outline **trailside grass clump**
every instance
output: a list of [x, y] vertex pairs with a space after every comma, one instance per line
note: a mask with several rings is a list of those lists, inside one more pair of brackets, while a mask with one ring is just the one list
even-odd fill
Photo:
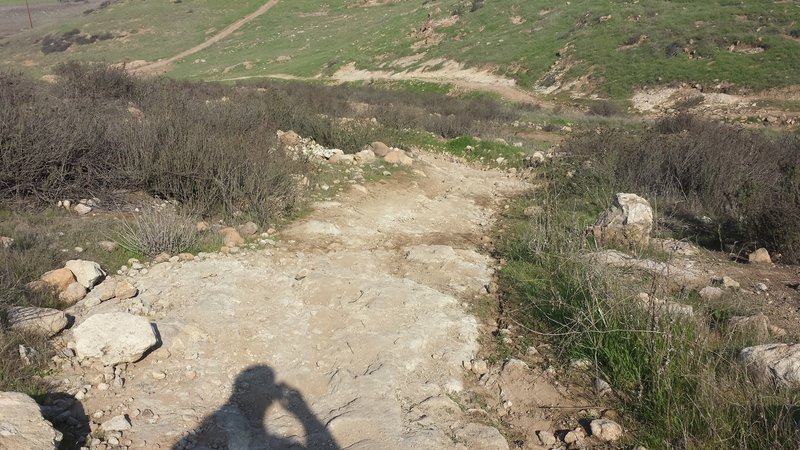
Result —
[[746, 251], [761, 247], [782, 255], [782, 262], [795, 263], [800, 260], [800, 188], [800, 139], [795, 135], [768, 136], [758, 132], [727, 125], [710, 122], [685, 114], [662, 118], [646, 131], [633, 131], [620, 129], [586, 133], [565, 143], [563, 149], [567, 153], [583, 160], [594, 178], [600, 179], [617, 191], [633, 192], [658, 198], [663, 207], [686, 224], [685, 233], [705, 245]]
[[[625, 444], [641, 444], [653, 449], [760, 448], [795, 449], [800, 439], [796, 425], [798, 390], [758, 386], [735, 360], [742, 347], [759, 343], [754, 336], [733, 333], [718, 323], [717, 307], [696, 307], [693, 316], [673, 315], [637, 299], [638, 292], [659, 293], [659, 298], [689, 303], [688, 293], [670, 290], [663, 281], [643, 274], [596, 267], [586, 257], [596, 246], [585, 238], [585, 229], [603, 208], [604, 187], [580, 170], [571, 178], [564, 177], [565, 169], [555, 163], [547, 168], [547, 190], [522, 201], [499, 223], [504, 231], [500, 236], [497, 253], [509, 263], [500, 272], [503, 318], [528, 333], [528, 339], [546, 341], [556, 348], [565, 366], [570, 360], [587, 359], [592, 363], [594, 374], [610, 382], [617, 397], [613, 401], [630, 433]], [[531, 219], [522, 214], [523, 208], [536, 203], [542, 212]]]

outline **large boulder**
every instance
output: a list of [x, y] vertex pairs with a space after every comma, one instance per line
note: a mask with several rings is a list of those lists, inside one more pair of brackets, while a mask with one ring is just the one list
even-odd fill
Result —
[[227, 227], [220, 230], [219, 232], [223, 237], [223, 245], [227, 247], [234, 247], [245, 244], [244, 238], [241, 235], [235, 228], [231, 227]]
[[763, 382], [785, 387], [800, 386], [800, 344], [766, 344], [743, 349], [739, 356], [740, 362], [746, 366], [754, 377]]
[[30, 397], [24, 394], [15, 392], [0, 392], [0, 449], [40, 450], [58, 448], [62, 438], [62, 434], [53, 428], [52, 424], [44, 419], [40, 411], [39, 405]]
[[404, 166], [409, 166], [413, 164], [413, 159], [408, 156], [404, 151], [400, 150], [394, 150], [384, 155], [384, 162], [391, 164], [396, 164]]
[[637, 246], [646, 245], [649, 241], [649, 236], [653, 227], [653, 210], [647, 200], [635, 194], [625, 193], [617, 193], [610, 208], [601, 214], [590, 231], [595, 238], [602, 242], [616, 242], [631, 246]]
[[374, 154], [379, 157], [384, 157], [393, 150], [388, 146], [382, 142], [377, 141], [370, 144], [370, 148]]
[[102, 281], [106, 274], [102, 269], [98, 263], [92, 261], [78, 260], [69, 260], [64, 266], [73, 273], [78, 283], [88, 289], [92, 288], [101, 281]]
[[76, 303], [84, 298], [88, 292], [86, 288], [78, 282], [74, 282], [59, 294], [59, 300], [69, 305], [71, 305]]
[[146, 352], [157, 344], [157, 338], [152, 325], [146, 318], [126, 313], [119, 312], [93, 315], [76, 327], [73, 333], [75, 340], [75, 351], [80, 359], [97, 359], [106, 365], [113, 365], [124, 362], [134, 362], [139, 360]]
[[7, 310], [8, 323], [11, 329], [19, 331], [28, 332], [44, 335], [48, 337], [55, 335], [68, 326], [68, 319], [64, 312], [54, 309], [49, 308], [27, 307], [12, 307]]
[[70, 285], [76, 281], [76, 280], [71, 270], [67, 268], [62, 268], [60, 269], [52, 270], [45, 273], [39, 279], [48, 285], [47, 286], [60, 293], [66, 290]]

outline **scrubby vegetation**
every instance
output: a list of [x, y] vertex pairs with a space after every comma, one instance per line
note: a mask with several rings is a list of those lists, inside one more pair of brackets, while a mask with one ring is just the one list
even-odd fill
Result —
[[[586, 236], [585, 229], [607, 205], [612, 185], [596, 177], [593, 166], [587, 165], [573, 176], [567, 176], [576, 166], [562, 159], [542, 169], [548, 186], [529, 198], [521, 199], [500, 224], [498, 255], [508, 261], [501, 275], [503, 319], [524, 331], [530, 343], [552, 343], [562, 364], [583, 359], [590, 361], [590, 374], [609, 381], [614, 388], [618, 405], [635, 439], [628, 444], [642, 443], [648, 448], [795, 448], [800, 437], [796, 429], [798, 391], [758, 386], [735, 358], [740, 348], [759, 343], [757, 335], [733, 331], [724, 321], [732, 315], [745, 312], [734, 297], [715, 302], [698, 302], [696, 291], [674, 290], [665, 279], [627, 270], [603, 268], [589, 262], [585, 255], [596, 247]], [[693, 316], [669, 314], [636, 298], [639, 291], [696, 307]], [[629, 135], [623, 140], [614, 140], [614, 145], [630, 142], [619, 154], [632, 150], [638, 141]], [[532, 218], [523, 215], [523, 208], [537, 204], [542, 210]], [[601, 142], [602, 135], [578, 142]], [[631, 154], [634, 162], [642, 154]]]
[[[64, 307], [50, 292], [29, 290], [27, 284], [69, 259], [89, 258], [108, 268], [120, 267], [133, 257], [219, 248], [222, 240], [214, 232], [198, 236], [195, 230], [196, 219], [213, 216], [242, 221], [251, 219], [266, 225], [297, 212], [305, 201], [308, 187], [318, 178], [324, 183], [326, 175], [297, 153], [283, 148], [276, 139], [276, 131], [291, 129], [326, 146], [356, 152], [374, 140], [400, 140], [445, 148], [443, 138], [481, 134], [495, 122], [516, 119], [518, 112], [487, 98], [462, 100], [435, 93], [419, 94], [406, 91], [386, 91], [367, 86], [346, 85], [335, 87], [299, 83], [261, 82], [238, 86], [133, 77], [120, 67], [69, 63], [57, 67], [55, 83], [36, 82], [20, 74], [0, 71], [0, 236], [14, 236], [14, 246], [0, 249], [0, 314], [13, 305]], [[82, 218], [52, 207], [61, 199], [95, 198], [102, 205], [124, 204], [130, 192], [141, 192], [167, 206], [162, 209], [147, 208], [135, 215], [122, 213], [114, 217]], [[30, 337], [10, 334], [0, 340], [9, 367], [0, 367], [0, 388], [35, 392], [42, 387], [35, 383], [25, 389], [24, 380], [43, 366], [44, 356], [32, 367], [22, 367], [14, 354], [18, 341], [29, 341]], [[114, 251], [97, 249], [98, 240], [116, 240], [122, 245]], [[485, 143], [489, 148], [503, 148], [511, 157], [520, 152], [507, 145]], [[40, 347], [37, 354], [47, 355], [47, 347]]]
[[669, 222], [678, 236], [689, 238], [716, 249], [743, 252], [764, 246], [773, 252], [782, 254], [784, 262], [795, 263], [800, 261], [800, 199], [800, 139], [791, 135], [768, 136], [758, 132], [710, 122], [684, 114], [680, 114], [660, 120], [647, 130], [634, 132], [620, 129], [587, 132], [565, 144], [564, 151], [576, 158], [577, 174], [589, 183], [604, 187], [607, 192], [635, 192], [659, 199], [663, 213], [675, 219]]

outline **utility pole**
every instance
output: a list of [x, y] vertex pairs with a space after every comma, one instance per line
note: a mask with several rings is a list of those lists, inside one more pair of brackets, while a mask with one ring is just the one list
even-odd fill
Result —
[[29, 20], [30, 28], [32, 29], [33, 27], [31, 14], [28, 0], [25, 0], [26, 4], [26, 7]]

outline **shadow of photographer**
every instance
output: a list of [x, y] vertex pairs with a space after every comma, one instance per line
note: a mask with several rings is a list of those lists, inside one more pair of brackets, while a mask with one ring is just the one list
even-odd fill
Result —
[[[212, 448], [217, 449], [242, 450], [261, 449], [340, 450], [333, 437], [310, 409], [300, 393], [284, 383], [276, 384], [274, 371], [270, 367], [263, 365], [248, 367], [238, 375], [231, 396], [226, 404], [210, 415], [191, 433], [174, 446], [173, 450], [199, 449]], [[269, 408], [276, 402], [300, 422], [304, 430], [305, 444], [301, 444], [295, 439], [290, 439], [269, 433], [265, 424], [265, 417]]]

